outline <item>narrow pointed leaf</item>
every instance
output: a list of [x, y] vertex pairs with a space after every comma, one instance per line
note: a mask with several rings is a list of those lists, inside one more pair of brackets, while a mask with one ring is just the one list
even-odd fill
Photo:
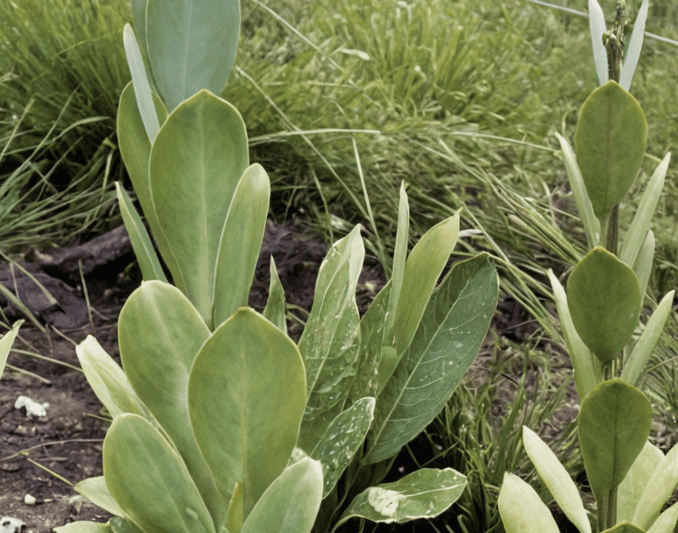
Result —
[[652, 270], [655, 248], [655, 239], [653, 231], [649, 229], [633, 265], [633, 271], [636, 273], [639, 283], [641, 297], [645, 295]]
[[10, 351], [18, 333], [20, 327], [23, 321], [17, 321], [13, 326], [0, 340], [0, 377], [4, 370]]
[[226, 84], [235, 59], [240, 27], [240, 4], [238, 0], [201, 1], [197, 0], [178, 0], [170, 2], [163, 0], [148, 0], [146, 15], [146, 27], [149, 58], [158, 87], [169, 109], [173, 110], [182, 102], [204, 88], [219, 95]]
[[321, 462], [323, 470], [324, 487], [323, 492], [323, 499], [331, 492], [344, 471], [364, 441], [373, 418], [375, 402], [375, 398], [363, 398], [339, 414], [332, 422], [316, 446], [310, 454], [311, 457]]
[[523, 425], [523, 442], [527, 453], [535, 467], [540, 477], [563, 512], [581, 533], [591, 533], [591, 527], [579, 492], [575, 484], [565, 468], [551, 450], [535, 433]]
[[182, 104], [169, 116], [152, 147], [150, 162], [150, 184], [152, 200], [160, 226], [177, 262], [177, 272], [172, 271], [173, 278], [182, 278], [186, 285], [186, 294], [211, 329], [216, 259], [222, 232], [231, 200], [238, 183], [249, 163], [246, 131], [241, 116], [230, 103], [206, 91], [202, 91]]
[[80, 494], [86, 497], [89, 501], [108, 512], [114, 515], [120, 516], [124, 513], [111, 495], [105, 480], [104, 476], [100, 476], [85, 479], [79, 482], [75, 485], [74, 490]]
[[452, 395], [466, 371], [473, 362], [486, 335], [497, 303], [498, 283], [496, 271], [485, 253], [456, 264], [441, 286], [433, 295], [427, 307], [416, 335], [388, 384], [377, 398], [374, 423], [368, 436], [369, 450], [364, 460], [366, 464], [376, 463], [395, 455], [401, 447], [415, 437], [432, 421]]
[[634, 24], [633, 28], [626, 51], [623, 64], [620, 75], [620, 86], [626, 90], [629, 91], [638, 62], [642, 48], [648, 11], [649, 4], [648, 0], [643, 0]]
[[649, 528], [673, 493], [678, 483], [678, 445], [674, 445], [673, 447], [660, 462], [650, 478], [642, 495], [638, 502], [632, 521], [645, 529]]
[[575, 153], [568, 141], [557, 133], [555, 134], [560, 144], [571, 190], [572, 190], [576, 206], [586, 234], [588, 247], [590, 249], [599, 245], [600, 239], [600, 223], [593, 210], [581, 173], [577, 164]]
[[643, 448], [619, 486], [618, 492], [617, 515], [617, 521], [632, 521], [639, 501], [653, 474], [664, 458], [663, 452], [648, 441]]
[[648, 529], [648, 533], [672, 533], [678, 521], [678, 501], [661, 513], [650, 528]]
[[143, 277], [144, 281], [157, 280], [168, 282], [163, 271], [159, 260], [147, 231], [134, 207], [130, 198], [126, 191], [116, 182], [116, 193], [122, 217]]
[[401, 291], [398, 300], [395, 324], [393, 329], [394, 337], [391, 346], [385, 346], [379, 366], [379, 379], [378, 394], [383, 390], [410, 344], [419, 326], [432, 293], [456, 243], [459, 231], [459, 212], [436, 225], [427, 232], [414, 247], [405, 264]]
[[609, 529], [607, 529], [602, 533], [645, 533], [645, 531], [629, 522], [622, 522]]
[[597, 0], [588, 0], [589, 21], [592, 44], [592, 48], [595, 67], [598, 79], [601, 86], [608, 82], [609, 74], [607, 52], [603, 40], [603, 35], [606, 31], [606, 27], [604, 14]]
[[618, 379], [614, 379], [602, 383], [591, 392], [582, 403], [578, 419], [579, 440], [588, 478], [595, 497], [598, 502], [602, 501], [612, 489], [619, 485], [642, 449], [649, 435], [651, 420], [651, 406], [646, 397], [637, 389]]
[[636, 384], [652, 353], [658, 341], [670, 312], [672, 308], [673, 298], [676, 291], [669, 291], [660, 302], [645, 326], [641, 335], [633, 349], [625, 365], [620, 378], [632, 385]]
[[596, 247], [591, 251], [576, 265], [569, 278], [567, 286], [567, 301], [571, 317], [578, 334], [591, 351], [605, 364], [613, 360], [627, 343], [638, 323], [641, 303], [641, 296], [638, 280], [632, 269], [602, 247]]
[[606, 217], [632, 186], [640, 167], [645, 151], [647, 139], [647, 123], [643, 112], [635, 98], [612, 80], [592, 92], [581, 109], [575, 135], [575, 141], [577, 160], [594, 212], [598, 218]]
[[268, 176], [261, 165], [253, 164], [245, 171], [234, 192], [223, 228], [217, 258], [214, 293], [214, 325], [218, 326], [235, 313], [239, 307], [247, 306], [251, 287], [263, 239], [268, 213], [270, 193], [270, 184]]
[[121, 358], [125, 373], [137, 394], [163, 428], [181, 455], [198, 487], [212, 515], [220, 523], [226, 511], [226, 504], [218, 493], [210, 472], [203, 458], [193, 433], [188, 410], [187, 389], [189, 371], [195, 357], [210, 333], [197, 311], [180, 291], [172, 285], [156, 281], [142, 283], [141, 287], [134, 291], [123, 307], [119, 317], [118, 332]]
[[224, 500], [229, 501], [236, 482], [242, 487], [244, 517], [248, 515], [267, 487], [285, 468], [296, 443], [306, 400], [305, 376], [302, 359], [294, 343], [276, 327], [251, 309], [243, 308], [220, 326], [205, 343], [196, 357], [189, 378], [188, 398], [190, 415], [194, 431], [203, 455], [211, 470]]
[[396, 320], [398, 303], [404, 279], [409, 237], [409, 205], [403, 182], [400, 189], [399, 210], [398, 215], [396, 239], [394, 252], [393, 265], [391, 280], [391, 288], [388, 311], [386, 315], [385, 338], [384, 340], [386, 345], [390, 346], [394, 344], [395, 338], [393, 329]]
[[359, 226], [355, 226], [349, 235], [337, 242], [330, 250], [320, 267], [312, 309], [299, 343], [299, 349], [303, 356], [307, 378], [308, 401], [299, 445], [307, 451], [314, 448], [327, 426], [338, 413], [331, 413], [321, 422], [317, 419], [335, 407], [339, 408], [347, 396], [356, 374], [360, 342], [360, 319], [355, 297], [355, 293], [364, 258], [365, 252]]
[[311, 459], [305, 458], [286, 469], [268, 488], [261, 497], [243, 525], [241, 533], [310, 533], [316, 518], [322, 498], [323, 481], [321, 464]]
[[148, 421], [137, 415], [125, 414], [115, 418], [104, 440], [103, 459], [104, 475], [111, 494], [125, 514], [141, 527], [146, 533], [216, 533], [211, 517], [182, 459], [159, 432]]
[[244, 521], [243, 508], [242, 491], [240, 486], [237, 482], [233, 491], [226, 518], [224, 524], [228, 532], [240, 532]]
[[650, 223], [656, 209], [663, 187], [666, 174], [670, 160], [671, 153], [668, 153], [657, 168], [650, 179], [644, 192], [633, 220], [625, 235], [620, 255], [620, 259], [628, 265], [632, 267], [638, 255], [640, 249], [650, 228]]
[[559, 529], [551, 513], [534, 489], [528, 484], [517, 476], [510, 473], [505, 473], [498, 500], [499, 511], [506, 533], [559, 533]]
[[575, 386], [581, 402], [602, 380], [602, 372], [600, 360], [594, 356], [578, 334], [574, 325], [569, 311], [567, 297], [565, 290], [553, 273], [550, 268], [547, 273], [550, 281], [563, 335], [574, 369]]
[[124, 47], [132, 78], [132, 82], [140, 115], [149, 141], [152, 145], [160, 128], [160, 124], [154, 105], [151, 88], [147, 77], [143, 60], [133, 29], [129, 24], [126, 24], [124, 30]]
[[465, 476], [450, 468], [440, 470], [434, 469], [420, 469], [392, 483], [381, 484], [367, 489], [354, 498], [338, 522], [337, 526], [352, 518], [366, 518], [373, 522], [384, 523], [403, 523], [417, 519], [429, 519], [437, 516], [449, 508], [461, 495], [468, 483]]
[[271, 255], [270, 262], [270, 276], [269, 291], [266, 306], [263, 312], [264, 317], [270, 321], [283, 332], [287, 334], [286, 311], [286, 307], [284, 289], [280, 281], [274, 259]]

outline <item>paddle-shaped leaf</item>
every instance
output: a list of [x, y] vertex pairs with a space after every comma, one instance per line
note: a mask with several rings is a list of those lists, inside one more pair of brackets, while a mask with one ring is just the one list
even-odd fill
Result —
[[646, 443], [621, 483], [618, 490], [617, 517], [618, 522], [627, 520], [633, 522], [633, 518], [639, 501], [649, 481], [657, 467], [664, 458], [662, 451], [648, 441]]
[[236, 482], [242, 487], [244, 518], [248, 515], [267, 487], [285, 468], [296, 443], [306, 400], [305, 376], [302, 359], [294, 343], [276, 327], [251, 309], [243, 308], [220, 326], [203, 345], [195, 360], [189, 377], [188, 398], [190, 416], [198, 444], [225, 501], [230, 501]]
[[498, 508], [506, 533], [559, 533], [559, 529], [551, 513], [534, 489], [528, 484], [517, 476], [507, 472], [504, 476], [498, 500]]
[[647, 137], [647, 123], [641, 108], [633, 96], [623, 89], [614, 81], [610, 81], [592, 92], [582, 107], [576, 129], [575, 138], [577, 160], [595, 215], [600, 218], [607, 216], [630, 188], [638, 172], [645, 152]]
[[323, 484], [322, 469], [320, 463], [309, 458], [305, 458], [285, 469], [281, 475], [271, 484], [261, 497], [244, 523], [240, 533], [263, 533], [267, 532], [284, 533], [310, 533], [316, 518], [322, 498]]
[[579, 492], [575, 484], [565, 468], [551, 450], [535, 433], [523, 425], [523, 442], [527, 453], [535, 467], [540, 477], [563, 512], [581, 533], [591, 533], [591, 526]]
[[417, 519], [434, 517], [445, 511], [460, 497], [466, 486], [467, 480], [465, 476], [450, 468], [440, 470], [424, 468], [416, 471], [395, 482], [378, 485], [367, 489], [354, 498], [334, 528], [352, 518], [366, 518], [374, 522], [389, 523], [403, 523]]
[[674, 491], [678, 483], [678, 445], [675, 445], [661, 460], [652, 474], [637, 504], [632, 522], [646, 529], [650, 527], [657, 516]]
[[638, 280], [632, 269], [602, 247], [596, 247], [585, 256], [576, 266], [570, 275], [567, 285], [567, 303], [574, 326], [581, 339], [603, 364], [607, 364], [615, 358], [628, 341], [638, 323], [641, 303], [641, 296]]
[[196, 355], [211, 333], [198, 313], [181, 291], [169, 284], [156, 281], [142, 283], [141, 287], [132, 293], [121, 311], [118, 324], [118, 333], [121, 359], [125, 373], [137, 394], [166, 432], [185, 462], [213, 517], [219, 523], [226, 513], [226, 505], [218, 493], [210, 472], [203, 458], [194, 436], [188, 411], [187, 389], [189, 371]]
[[249, 162], [247, 139], [244, 123], [239, 113], [231, 104], [207, 91], [202, 91], [183, 103], [170, 115], [160, 131], [151, 150], [150, 167], [150, 185], [152, 200], [160, 226], [176, 260], [175, 272], [169, 264], [174, 279], [181, 278], [186, 284], [186, 294], [211, 329], [216, 259], [222, 232], [233, 194]]
[[347, 236], [333, 245], [320, 267], [317, 280], [313, 306], [299, 343], [299, 348], [304, 360], [307, 379], [308, 401], [299, 445], [306, 451], [313, 449], [329, 424], [339, 412], [332, 412], [323, 422], [317, 419], [335, 407], [339, 409], [346, 398], [355, 377], [360, 341], [359, 331], [360, 319], [355, 297], [356, 288], [363, 262], [365, 250], [358, 225]]
[[578, 419], [579, 440], [588, 478], [595, 497], [598, 502], [604, 501], [612, 489], [619, 485], [643, 448], [649, 434], [651, 422], [651, 406], [646, 397], [637, 389], [618, 379], [613, 379], [602, 383], [587, 396], [582, 403]]
[[496, 271], [485, 253], [456, 264], [430, 300], [416, 335], [389, 382], [377, 399], [374, 423], [368, 436], [369, 450], [364, 460], [366, 464], [376, 463], [393, 456], [432, 421], [449, 399], [475, 358], [486, 335], [497, 303], [498, 283]]
[[104, 440], [103, 455], [104, 474], [110, 493], [126, 515], [142, 528], [146, 533], [215, 533], [215, 526], [189, 473], [181, 458], [160, 433], [145, 418], [132, 414], [124, 414], [115, 418]]
[[268, 176], [260, 164], [252, 164], [243, 174], [233, 195], [223, 229], [218, 252], [215, 276], [214, 313], [214, 325], [218, 326], [236, 312], [238, 308], [247, 305], [267, 221], [270, 193], [270, 184]]
[[353, 457], [364, 441], [373, 418], [375, 399], [367, 397], [360, 400], [347, 409], [341, 412], [331, 423], [318, 443], [309, 455], [321, 462], [323, 470], [324, 487], [323, 492], [323, 497], [327, 496], [332, 490]]
[[148, 0], [146, 11], [146, 36], [149, 58], [157, 85], [170, 111], [202, 89], [207, 89], [216, 94], [220, 94], [226, 84], [235, 59], [240, 28], [240, 4], [238, 0]]

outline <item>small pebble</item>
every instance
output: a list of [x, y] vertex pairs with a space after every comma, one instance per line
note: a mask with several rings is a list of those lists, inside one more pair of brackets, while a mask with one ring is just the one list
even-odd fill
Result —
[[29, 494], [26, 494], [24, 497], [24, 503], [27, 505], [31, 506], [35, 505], [37, 501], [35, 497]]

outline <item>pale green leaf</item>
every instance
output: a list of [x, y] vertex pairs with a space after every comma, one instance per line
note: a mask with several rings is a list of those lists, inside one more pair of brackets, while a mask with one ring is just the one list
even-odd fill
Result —
[[385, 328], [384, 343], [390, 346], [394, 343], [395, 335], [393, 329], [395, 324], [397, 313], [398, 303], [404, 280], [408, 246], [409, 228], [409, 204], [403, 181], [400, 190], [400, 195], [396, 237], [391, 280], [391, 289], [387, 314], [385, 316], [386, 323]]
[[609, 77], [607, 52], [603, 40], [603, 35], [606, 31], [606, 27], [604, 14], [597, 0], [588, 0], [589, 22], [594, 62], [599, 83], [599, 85], [603, 85], [608, 82]]
[[173, 278], [181, 278], [186, 284], [185, 293], [211, 329], [216, 259], [222, 232], [233, 194], [249, 162], [247, 136], [241, 116], [231, 104], [207, 91], [202, 91], [183, 103], [170, 115], [160, 131], [151, 149], [150, 166], [150, 185], [152, 200], [161, 229], [175, 257], [177, 272], [170, 268]]
[[598, 502], [605, 501], [611, 490], [619, 485], [643, 448], [649, 434], [651, 422], [651, 406], [646, 397], [636, 388], [618, 379], [614, 379], [601, 383], [583, 400], [578, 417], [578, 426], [579, 440], [588, 478], [592, 491]]
[[594, 211], [598, 218], [606, 217], [627, 192], [635, 179], [643, 159], [647, 140], [647, 123], [642, 110], [633, 96], [623, 89], [614, 81], [610, 81], [594, 90], [582, 106], [575, 134], [575, 144], [578, 164]]
[[162, 96], [170, 111], [202, 89], [207, 89], [213, 93], [220, 94], [227, 82], [236, 54], [240, 24], [240, 4], [238, 0], [148, 0], [146, 12], [146, 26], [148, 53], [155, 79]]
[[197, 311], [179, 289], [169, 284], [157, 281], [142, 282], [141, 287], [134, 291], [121, 310], [118, 325], [118, 333], [121, 359], [125, 373], [137, 394], [163, 428], [182, 457], [212, 515], [220, 523], [226, 511], [226, 503], [219, 495], [208, 467], [203, 458], [193, 433], [188, 410], [187, 390], [189, 370], [199, 350], [211, 333]]
[[660, 514], [658, 518], [654, 521], [653, 525], [649, 528], [647, 533], [673, 533], [675, 527], [678, 520], [678, 501]]
[[138, 37], [140, 49], [147, 54], [148, 54], [146, 35], [146, 16], [147, 0], [131, 0], [132, 12], [133, 16], [135, 33]]
[[652, 270], [655, 248], [655, 238], [652, 230], [648, 230], [647, 234], [639, 251], [633, 266], [633, 270], [638, 278], [641, 296], [645, 295]]
[[126, 518], [119, 516], [113, 516], [109, 522], [110, 527], [113, 533], [146, 533], [130, 520]]
[[474, 360], [485, 337], [497, 303], [498, 291], [498, 281], [496, 271], [485, 253], [456, 264], [429, 302], [416, 335], [388, 384], [377, 398], [374, 423], [368, 436], [369, 450], [365, 459], [366, 464], [376, 463], [393, 456], [431, 422], [447, 402]]
[[646, 533], [644, 530], [627, 521], [618, 524], [613, 527], [602, 532], [603, 533]]
[[133, 29], [128, 23], [124, 28], [124, 46], [126, 55], [132, 78], [132, 82], [140, 115], [149, 141], [152, 145], [160, 128], [160, 123], [154, 105], [151, 88], [147, 77], [143, 60]]
[[338, 526], [352, 518], [365, 518], [374, 522], [387, 523], [403, 523], [417, 519], [429, 519], [437, 516], [449, 508], [462, 495], [467, 483], [466, 477], [451, 468], [441, 469], [423, 469], [417, 470], [395, 482], [383, 484], [368, 488], [353, 499], [337, 524]]
[[244, 517], [248, 515], [267, 487], [285, 468], [296, 443], [306, 400], [305, 376], [302, 359], [294, 343], [282, 332], [259, 314], [248, 308], [243, 308], [220, 326], [203, 345], [194, 362], [189, 378], [188, 394], [189, 410], [194, 431], [202, 453], [212, 472], [224, 500], [229, 501], [236, 482], [242, 487]]
[[567, 303], [572, 320], [578, 334], [590, 350], [605, 364], [610, 363], [619, 353], [630, 338], [638, 323], [641, 303], [641, 296], [638, 280], [633, 270], [608, 251], [601, 247], [596, 247], [585, 256], [575, 267], [570, 275], [567, 285]]
[[663, 187], [670, 160], [671, 153], [668, 153], [657, 168], [648, 183], [645, 191], [642, 196], [638, 207], [632, 222], [625, 235], [619, 257], [625, 263], [632, 268], [650, 227], [650, 223], [656, 209]]
[[587, 237], [588, 248], [591, 249], [599, 244], [600, 240], [600, 223], [594, 212], [589, 198], [577, 163], [575, 154], [568, 141], [557, 133], [556, 134], [561, 148], [571, 190], [572, 190], [575, 203]]
[[620, 378], [632, 385], [636, 384], [658, 341], [672, 307], [675, 291], [669, 291], [660, 302], [645, 326], [641, 335], [634, 347], [624, 367]]
[[551, 513], [534, 489], [516, 475], [505, 472], [498, 500], [498, 508], [506, 533], [559, 533], [559, 529]]
[[147, 231], [134, 207], [130, 198], [126, 191], [116, 182], [116, 193], [122, 217], [143, 277], [147, 281], [154, 280], [167, 281], [159, 260]]
[[215, 527], [198, 491], [182, 459], [161, 434], [145, 418], [132, 414], [124, 414], [115, 418], [104, 440], [103, 453], [103, 464], [104, 474], [110, 493], [126, 515], [147, 533], [215, 533]]
[[215, 327], [222, 323], [236, 312], [238, 308], [247, 306], [251, 287], [263, 239], [269, 207], [270, 185], [268, 176], [261, 165], [253, 164], [245, 170], [235, 190], [229, 207], [219, 245], [215, 273], [213, 322]]
[[284, 289], [280, 281], [274, 259], [271, 255], [270, 262], [270, 277], [269, 290], [267, 302], [263, 312], [264, 317], [270, 321], [283, 332], [287, 334], [286, 307]]
[[243, 499], [241, 487], [239, 483], [236, 483], [233, 491], [224, 525], [228, 531], [240, 532], [244, 521], [243, 510]]
[[633, 517], [638, 503], [652, 475], [664, 457], [663, 452], [648, 441], [643, 448], [619, 486], [618, 491], [617, 516], [617, 521], [633, 521]]
[[18, 333], [20, 327], [23, 321], [17, 321], [12, 327], [0, 340], [0, 377], [4, 370], [10, 351]]
[[602, 372], [600, 360], [593, 355], [578, 335], [571, 318], [568, 306], [566, 292], [550, 268], [547, 272], [550, 281], [563, 335], [574, 369], [575, 384], [580, 401], [602, 381]]
[[111, 529], [108, 525], [100, 524], [90, 521], [75, 521], [62, 526], [53, 528], [54, 533], [112, 533]]
[[664, 505], [670, 498], [678, 484], [678, 445], [674, 445], [672, 449], [662, 459], [657, 466], [649, 480], [638, 502], [632, 521], [645, 529], [649, 528], [657, 517]]
[[360, 400], [347, 409], [341, 412], [331, 423], [318, 443], [309, 455], [321, 462], [323, 470], [324, 487], [323, 492], [323, 497], [327, 496], [333, 489], [344, 471], [364, 441], [372, 421], [374, 413], [375, 399], [367, 397]]
[[124, 513], [111, 495], [105, 480], [104, 476], [100, 476], [85, 479], [79, 482], [74, 486], [74, 490], [85, 497], [91, 502], [111, 514], [120, 516]]
[[308, 458], [304, 459], [285, 469], [279, 477], [275, 479], [263, 494], [246, 520], [240, 533], [310, 533], [319, 510], [322, 498], [323, 484], [322, 468], [318, 462]]
[[620, 74], [620, 86], [626, 90], [629, 91], [638, 62], [642, 48], [648, 11], [649, 4], [648, 0], [643, 0], [634, 24], [630, 39], [627, 45], [623, 65]]
[[527, 453], [535, 467], [540, 477], [563, 512], [581, 533], [591, 533], [591, 526], [579, 492], [575, 484], [565, 468], [551, 450], [535, 433], [523, 425], [523, 442]]

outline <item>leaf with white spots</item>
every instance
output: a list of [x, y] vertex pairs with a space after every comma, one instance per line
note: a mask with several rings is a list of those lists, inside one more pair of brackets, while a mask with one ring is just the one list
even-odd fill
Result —
[[329, 494], [365, 439], [374, 415], [375, 398], [367, 397], [357, 401], [349, 408], [339, 414], [332, 422], [310, 455], [311, 457], [320, 461], [322, 465], [324, 482], [323, 499]]
[[431, 298], [412, 342], [386, 386], [377, 398], [374, 423], [368, 436], [369, 450], [364, 462], [371, 464], [390, 458], [425, 428], [441, 410], [459, 384], [464, 374], [474, 360], [486, 335], [497, 303], [498, 291], [498, 280], [496, 271], [485, 253], [456, 264]]

